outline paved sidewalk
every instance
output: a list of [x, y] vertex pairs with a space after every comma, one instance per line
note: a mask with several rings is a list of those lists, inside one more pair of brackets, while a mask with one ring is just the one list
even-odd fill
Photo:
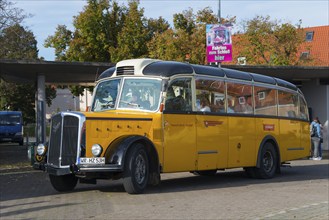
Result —
[[303, 219], [312, 220], [310, 219], [317, 220], [325, 220], [329, 219], [329, 214], [328, 201], [322, 201], [324, 202], [310, 204], [301, 206], [302, 207], [295, 207], [275, 213], [272, 213], [265, 216], [261, 219], [269, 219], [273, 220], [284, 219], [296, 219], [300, 220]]

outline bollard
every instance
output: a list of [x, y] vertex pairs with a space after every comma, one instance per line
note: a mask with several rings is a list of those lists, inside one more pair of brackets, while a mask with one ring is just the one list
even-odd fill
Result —
[[33, 165], [35, 162], [35, 148], [34, 143], [31, 143], [28, 147], [28, 159], [30, 160], [30, 164]]

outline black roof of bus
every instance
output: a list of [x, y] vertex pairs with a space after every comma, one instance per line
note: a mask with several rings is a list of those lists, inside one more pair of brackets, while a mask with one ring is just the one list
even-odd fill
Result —
[[[252, 73], [231, 69], [224, 68], [220, 68], [211, 66], [198, 65], [180, 62], [172, 61], [156, 61], [146, 66], [143, 70], [143, 75], [170, 77], [179, 74], [191, 74], [195, 73], [201, 75], [225, 77], [233, 79], [239, 79], [247, 81], [252, 81], [274, 85], [277, 84], [282, 87], [288, 88], [297, 91], [298, 88], [293, 84], [284, 80], [273, 77]], [[98, 78], [98, 80], [108, 77], [112, 76], [115, 71], [116, 67], [111, 67], [103, 72]], [[128, 74], [131, 75], [131, 72]]]

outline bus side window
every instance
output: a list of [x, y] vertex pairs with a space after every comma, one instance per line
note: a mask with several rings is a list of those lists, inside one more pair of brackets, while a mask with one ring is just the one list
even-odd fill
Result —
[[276, 90], [271, 88], [260, 87], [258, 86], [254, 86], [255, 107], [255, 114], [258, 115], [266, 115], [277, 116], [276, 96]]
[[278, 107], [279, 112], [279, 116], [286, 117], [290, 117], [295, 118], [298, 116], [297, 112], [298, 108], [298, 98], [297, 94], [294, 94], [290, 92], [279, 90], [278, 93], [279, 104]]
[[213, 112], [221, 112], [221, 113], [225, 112], [225, 85], [224, 81], [220, 80], [219, 80], [200, 78], [196, 79], [196, 111]]
[[253, 114], [254, 110], [253, 109], [253, 102], [252, 87], [251, 85], [236, 83], [229, 82], [228, 81], [227, 86], [228, 106], [228, 112], [232, 110], [236, 113], [247, 114]]
[[300, 111], [299, 112], [299, 116], [301, 119], [305, 119], [307, 120], [309, 119], [308, 114], [307, 106], [305, 101], [300, 95], [299, 98], [299, 107]]
[[183, 78], [179, 79], [175, 79], [168, 87], [166, 98], [165, 106], [165, 110], [168, 111], [191, 111], [192, 109], [191, 85], [191, 79], [189, 78]]

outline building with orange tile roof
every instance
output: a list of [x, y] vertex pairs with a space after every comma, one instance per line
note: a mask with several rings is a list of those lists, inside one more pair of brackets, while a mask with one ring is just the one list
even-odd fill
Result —
[[305, 42], [303, 43], [298, 51], [301, 59], [309, 59], [307, 58], [314, 60], [313, 65], [316, 66], [329, 66], [329, 26], [318, 26], [316, 27], [312, 27], [304, 28], [305, 36]]
[[[308, 59], [308, 62], [303, 62], [302, 66], [329, 66], [329, 25], [325, 26], [321, 26], [304, 28], [302, 30], [305, 37], [305, 41], [300, 46], [297, 53], [297, 60], [299, 59], [304, 60]], [[232, 62], [226, 63], [224, 64], [241, 64], [241, 60], [242, 62], [248, 65], [248, 60], [241, 59], [240, 54], [242, 50], [241, 46], [242, 45], [236, 42], [242, 41], [241, 34], [237, 34], [232, 36], [232, 56], [233, 58]]]

